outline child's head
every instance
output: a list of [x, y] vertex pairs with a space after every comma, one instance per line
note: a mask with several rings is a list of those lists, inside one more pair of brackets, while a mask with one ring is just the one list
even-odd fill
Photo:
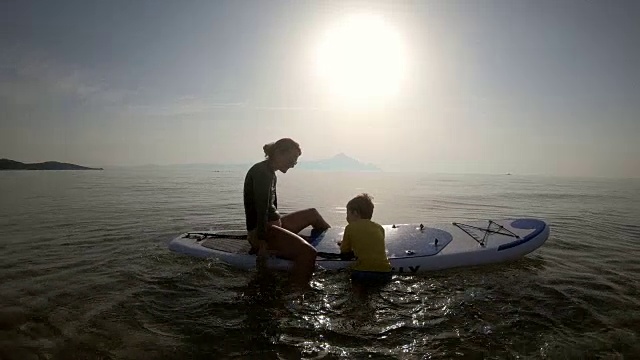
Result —
[[355, 197], [348, 202], [346, 206], [347, 212], [347, 222], [350, 223], [353, 221], [361, 219], [371, 219], [373, 212], [374, 208], [373, 199], [369, 194], [364, 193]]

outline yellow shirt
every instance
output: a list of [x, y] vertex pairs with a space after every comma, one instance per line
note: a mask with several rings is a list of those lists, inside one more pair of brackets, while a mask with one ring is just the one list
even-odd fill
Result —
[[346, 226], [340, 249], [343, 253], [352, 251], [357, 258], [356, 262], [352, 268], [353, 270], [366, 271], [386, 272], [391, 271], [391, 266], [386, 255], [385, 238], [384, 228], [371, 220], [362, 219], [351, 223]]

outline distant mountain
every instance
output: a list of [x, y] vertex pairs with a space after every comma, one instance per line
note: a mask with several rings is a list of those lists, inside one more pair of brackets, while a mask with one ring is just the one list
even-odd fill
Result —
[[367, 163], [363, 163], [342, 153], [340, 153], [330, 158], [314, 161], [300, 161], [295, 168], [307, 170], [328, 171], [369, 171], [376, 172], [382, 170], [375, 165]]
[[[378, 172], [383, 170], [372, 164], [363, 163], [342, 153], [326, 159], [311, 161], [300, 160], [294, 169], [317, 171], [327, 171]], [[229, 163], [225, 164], [217, 163], [189, 163], [187, 164], [157, 165], [150, 164], [148, 165], [136, 166], [136, 168], [144, 169], [165, 168], [165, 167], [183, 169], [206, 169], [218, 171], [247, 171], [254, 163]]]
[[64, 163], [52, 161], [45, 162], [39, 163], [24, 163], [8, 159], [0, 159], [0, 170], [104, 170], [101, 168], [92, 168], [68, 163]]

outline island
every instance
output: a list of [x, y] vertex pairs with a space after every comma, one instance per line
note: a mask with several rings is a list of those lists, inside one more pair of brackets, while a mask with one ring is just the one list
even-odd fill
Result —
[[[310, 171], [329, 172], [382, 172], [383, 170], [373, 164], [361, 162], [343, 153], [340, 153], [329, 158], [313, 160], [304, 160], [304, 157], [295, 165], [295, 169]], [[186, 164], [158, 165], [151, 164], [138, 167], [140, 168], [160, 168], [166, 166], [187, 169], [207, 168], [219, 172], [246, 171], [255, 163], [190, 163]]]
[[305, 170], [326, 171], [345, 171], [368, 172], [378, 172], [382, 170], [375, 165], [367, 163], [363, 163], [343, 153], [339, 153], [331, 158], [313, 161], [303, 161], [299, 162], [296, 168]]
[[39, 163], [24, 163], [4, 158], [0, 160], [0, 170], [103, 170], [103, 168], [94, 168], [88, 167], [67, 163], [58, 162], [54, 161], [50, 161]]

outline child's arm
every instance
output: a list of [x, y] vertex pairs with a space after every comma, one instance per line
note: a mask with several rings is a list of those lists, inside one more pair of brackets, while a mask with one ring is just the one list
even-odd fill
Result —
[[354, 258], [354, 254], [352, 248], [351, 241], [350, 230], [349, 226], [346, 226], [342, 241], [340, 244], [340, 250], [341, 260], [350, 260]]

